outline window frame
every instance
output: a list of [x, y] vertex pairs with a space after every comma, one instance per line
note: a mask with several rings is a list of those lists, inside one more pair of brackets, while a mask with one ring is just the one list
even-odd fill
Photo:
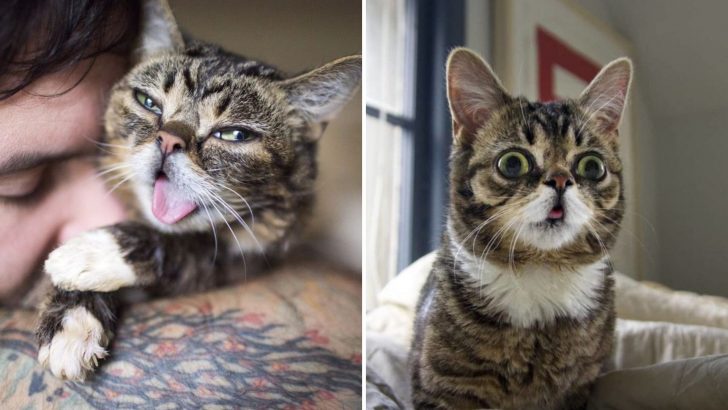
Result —
[[405, 65], [405, 78], [410, 79], [404, 86], [403, 114], [392, 113], [372, 102], [367, 102], [365, 112], [367, 116], [383, 120], [391, 125], [399, 128], [402, 136], [400, 214], [398, 230], [397, 271], [401, 271], [415, 260], [438, 247], [445, 222], [446, 209], [448, 201], [448, 160], [451, 142], [451, 122], [445, 84], [445, 61], [451, 49], [465, 44], [466, 0], [406, 0], [405, 5]]

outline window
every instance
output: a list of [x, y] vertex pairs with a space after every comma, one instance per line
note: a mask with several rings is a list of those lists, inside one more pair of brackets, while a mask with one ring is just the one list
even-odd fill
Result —
[[365, 140], [366, 188], [366, 233], [367, 307], [374, 308], [378, 291], [402, 269], [421, 256], [436, 248], [444, 225], [448, 190], [447, 160], [451, 142], [450, 116], [445, 90], [445, 60], [451, 48], [465, 44], [465, 0], [367, 0], [366, 56], [366, 90], [367, 136]]
[[367, 44], [365, 66], [367, 83], [365, 92], [367, 137], [365, 141], [365, 162], [368, 175], [366, 182], [366, 253], [368, 306], [374, 307], [374, 296], [398, 271], [398, 252], [405, 237], [400, 234], [403, 221], [400, 217], [402, 200], [402, 183], [407, 177], [402, 166], [403, 149], [411, 139], [411, 99], [406, 98], [411, 94], [412, 83], [411, 67], [412, 59], [406, 55], [413, 50], [408, 45], [412, 32], [411, 21], [407, 19], [408, 0], [367, 0]]

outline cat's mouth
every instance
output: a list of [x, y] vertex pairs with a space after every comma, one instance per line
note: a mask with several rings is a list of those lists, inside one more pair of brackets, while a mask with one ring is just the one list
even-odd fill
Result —
[[546, 222], [550, 225], [555, 225], [559, 223], [563, 222], [565, 215], [565, 211], [563, 205], [562, 200], [559, 198], [551, 209], [547, 215]]
[[196, 203], [187, 197], [181, 188], [170, 180], [164, 172], [160, 172], [157, 176], [154, 184], [153, 191], [152, 212], [159, 221], [166, 224], [174, 224], [183, 219], [195, 211], [198, 207]]
[[560, 203], [556, 205], [549, 211], [547, 218], [550, 221], [554, 221], [563, 220], [564, 216], [564, 209], [563, 207]]

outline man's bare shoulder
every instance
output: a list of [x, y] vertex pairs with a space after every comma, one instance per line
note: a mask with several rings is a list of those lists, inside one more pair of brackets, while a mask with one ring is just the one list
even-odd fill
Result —
[[356, 408], [361, 406], [361, 287], [359, 277], [328, 265], [303, 259], [294, 259], [271, 271], [233, 287], [191, 296], [160, 300], [133, 306], [124, 311], [110, 357], [91, 380], [82, 384], [64, 383], [41, 369], [36, 360], [37, 349], [33, 333], [36, 314], [33, 310], [0, 310], [0, 402], [13, 408], [32, 407], [107, 407], [110, 401], [121, 407], [139, 406], [160, 407], [167, 405], [184, 408], [211, 405], [275, 408], [302, 407]]

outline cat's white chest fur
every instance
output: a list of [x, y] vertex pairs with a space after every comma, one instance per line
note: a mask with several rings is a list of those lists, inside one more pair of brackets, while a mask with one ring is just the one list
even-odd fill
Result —
[[584, 318], [599, 303], [598, 298], [604, 284], [606, 259], [602, 259], [592, 264], [579, 266], [575, 270], [557, 269], [542, 265], [527, 265], [519, 268], [517, 273], [486, 261], [477, 260], [467, 251], [461, 250], [457, 255], [467, 273], [481, 286], [482, 295], [490, 301], [489, 307], [493, 313], [502, 313], [515, 326], [527, 327], [535, 325], [545, 325], [551, 323], [558, 317]]

